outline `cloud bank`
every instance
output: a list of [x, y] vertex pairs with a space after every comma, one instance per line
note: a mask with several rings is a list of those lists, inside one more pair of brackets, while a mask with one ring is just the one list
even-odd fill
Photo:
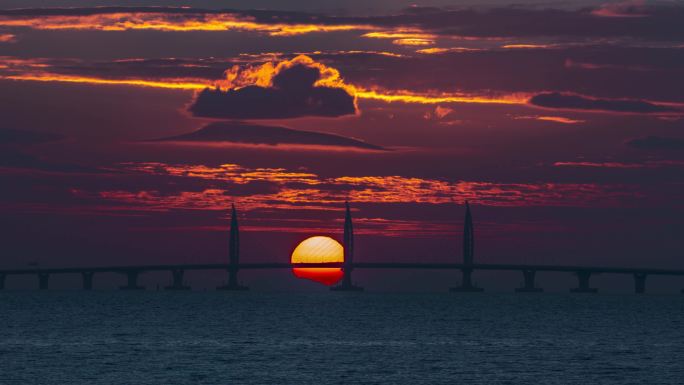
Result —
[[636, 138], [628, 141], [626, 144], [631, 147], [644, 150], [684, 150], [684, 139], [680, 138], [651, 136], [640, 138]]
[[356, 113], [357, 109], [353, 88], [344, 84], [337, 70], [314, 61], [308, 56], [300, 55], [291, 60], [286, 60], [275, 65], [269, 62], [257, 67], [248, 67], [244, 69], [234, 67], [226, 72], [226, 79], [223, 83], [227, 88], [226, 92], [219, 87], [201, 91], [189, 109], [195, 116], [204, 117], [240, 119], [261, 119], [292, 118], [306, 116], [336, 117]]
[[529, 99], [529, 103], [535, 106], [547, 108], [611, 112], [628, 113], [681, 113], [682, 110], [674, 107], [643, 100], [633, 99], [613, 99], [593, 98], [577, 94], [556, 92], [538, 94]]
[[253, 125], [240, 122], [216, 122], [203, 127], [199, 130], [186, 134], [158, 139], [153, 141], [160, 142], [193, 143], [233, 143], [263, 145], [295, 145], [355, 148], [366, 150], [385, 150], [381, 147], [354, 139], [331, 134], [290, 129], [285, 127]]

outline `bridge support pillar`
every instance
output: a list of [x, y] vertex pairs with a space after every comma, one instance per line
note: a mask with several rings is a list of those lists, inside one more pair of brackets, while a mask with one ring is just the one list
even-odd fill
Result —
[[225, 285], [217, 287], [217, 290], [238, 291], [245, 291], [250, 289], [246, 286], [243, 286], [238, 283], [238, 268], [234, 267], [228, 268], [228, 283]]
[[38, 273], [39, 285], [39, 289], [42, 290], [47, 290], [48, 288], [49, 277], [49, 273]]
[[477, 287], [472, 284], [472, 276], [473, 268], [461, 268], [462, 276], [462, 282], [461, 286], [452, 288], [449, 290], [452, 292], [483, 292], [485, 289]]
[[139, 273], [139, 271], [135, 270], [131, 270], [124, 273], [127, 275], [127, 285], [123, 286], [119, 286], [121, 290], [144, 290], [144, 287], [140, 286], [138, 286], [137, 281]]
[[591, 276], [591, 272], [583, 270], [584, 271], [577, 271], [576, 276], [577, 274], [579, 286], [576, 288], [570, 290], [571, 292], [576, 293], [597, 293], [598, 289], [589, 287], [589, 280]]
[[363, 287], [355, 286], [352, 281], [352, 272], [353, 268], [349, 267], [345, 268], [343, 266], [343, 273], [344, 273], [342, 281], [340, 285], [334, 286], [329, 289], [332, 291], [359, 292], [364, 291]]
[[523, 275], [524, 279], [524, 286], [515, 289], [516, 292], [525, 292], [532, 293], [537, 292], [541, 292], [544, 290], [541, 288], [535, 287], [535, 280], [536, 270], [531, 270], [522, 270]]
[[5, 282], [6, 274], [4, 273], [0, 273], [0, 290], [3, 290], [5, 287]]
[[185, 270], [181, 269], [173, 269], [171, 271], [173, 282], [173, 283], [165, 288], [165, 290], [190, 290], [190, 286], [188, 286], [184, 285], [183, 280]]
[[93, 278], [94, 272], [85, 271], [87, 272], [82, 272], [82, 286], [83, 290], [92, 290], [93, 286]]
[[636, 273], [634, 274], [635, 284], [635, 293], [640, 294], [646, 293], [645, 292], [645, 286], [647, 274], [643, 273]]

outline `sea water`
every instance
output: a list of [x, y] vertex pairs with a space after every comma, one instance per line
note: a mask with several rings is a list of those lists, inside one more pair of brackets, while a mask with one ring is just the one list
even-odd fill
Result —
[[684, 384], [684, 296], [551, 294], [474, 294], [432, 293], [410, 294], [317, 292], [309, 294], [297, 293], [222, 292], [0, 291], [0, 384], [459, 384]]

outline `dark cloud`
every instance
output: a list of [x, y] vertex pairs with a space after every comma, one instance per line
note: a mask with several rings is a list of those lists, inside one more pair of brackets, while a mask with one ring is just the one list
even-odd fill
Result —
[[652, 136], [647, 136], [647, 137], [631, 139], [626, 144], [631, 147], [644, 150], [684, 150], [684, 139], [680, 138]]
[[64, 137], [57, 134], [41, 132], [0, 128], [0, 145], [23, 145], [38, 144], [56, 141], [63, 139]]
[[208, 125], [192, 133], [158, 139], [154, 141], [204, 143], [219, 143], [223, 142], [253, 144], [265, 144], [270, 145], [287, 144], [321, 146], [349, 147], [370, 150], [384, 150], [382, 147], [366, 143], [359, 140], [331, 134], [298, 130], [283, 127], [271, 126], [252, 125], [239, 122], [216, 122]]
[[51, 160], [44, 157], [38, 151], [43, 147], [34, 147], [37, 145], [49, 145], [54, 142], [58, 142], [68, 138], [62, 135], [44, 132], [10, 129], [0, 129], [0, 167], [11, 169], [19, 169], [58, 173], [70, 173], [79, 174], [86, 173], [95, 174], [104, 172], [99, 168], [68, 162]]
[[530, 37], [537, 36], [560, 37], [636, 37], [649, 40], [675, 41], [684, 38], [684, 5], [673, 3], [642, 4], [638, 6], [604, 7], [577, 9], [538, 9], [518, 7], [503, 7], [487, 9], [447, 9], [428, 7], [413, 7], [395, 15], [364, 17], [357, 16], [347, 17], [334, 16], [318, 13], [259, 10], [213, 10], [197, 8], [163, 7], [106, 7], [84, 8], [51, 8], [0, 10], [0, 16], [16, 17], [67, 16], [89, 16], [101, 14], [143, 13], [168, 14], [179, 20], [201, 20], [206, 15], [226, 15], [251, 19], [259, 23], [272, 24], [364, 25], [388, 28], [410, 26], [420, 28], [436, 34], [476, 37]]
[[90, 62], [72, 60], [54, 60], [48, 63], [40, 63], [50, 65], [53, 72], [62, 74], [86, 76], [105, 76], [109, 79], [129, 79], [133, 77], [148, 79], [181, 78], [192, 78], [214, 80], [222, 77], [226, 68], [234, 64], [229, 60], [225, 59], [201, 58], [197, 59], [187, 58], [155, 58], [153, 59], [140, 59]]
[[8, 9], [0, 10], [0, 15], [9, 16], [89, 16], [102, 14], [149, 13], [158, 13], [178, 15], [226, 14], [231, 15], [250, 16], [255, 18], [262, 22], [282, 18], [284, 22], [298, 23], [307, 20], [311, 20], [315, 19], [316, 15], [309, 13], [289, 11], [249, 10], [227, 9], [214, 9], [187, 7], [161, 6], [103, 6], [101, 7], [72, 7], [28, 8]]
[[71, 173], [80, 175], [85, 173], [90, 174], [98, 174], [105, 173], [104, 170], [94, 167], [67, 162], [50, 160], [27, 152], [21, 149], [11, 146], [0, 147], [0, 167], [12, 169], [20, 169], [38, 171], [52, 173]]
[[663, 113], [682, 112], [681, 110], [671, 107], [655, 104], [651, 102], [640, 100], [627, 100], [609, 99], [591, 98], [581, 95], [566, 93], [553, 92], [549, 93], [543, 93], [533, 96], [529, 101], [530, 104], [541, 107], [550, 108], [581, 110], [617, 112], [626, 113]]
[[418, 24], [439, 34], [485, 37], [524, 37], [541, 36], [564, 37], [638, 37], [643, 39], [664, 40], [676, 40], [684, 37], [684, 28], [681, 21], [684, 16], [684, 7], [677, 4], [642, 6], [640, 17], [603, 17], [598, 14], [596, 9], [567, 10], [553, 9], [498, 8], [485, 11], [470, 10], [444, 11], [410, 16], [406, 15], [398, 17]]
[[342, 88], [317, 86], [313, 85], [321, 76], [320, 69], [301, 64], [297, 64], [291, 67], [283, 69], [273, 77], [271, 87], [250, 86], [224, 91], [216, 89], [205, 89], [199, 94], [190, 110], [195, 116], [238, 119], [261, 119], [292, 118], [306, 116], [317, 116], [334, 117], [356, 113], [354, 97]]

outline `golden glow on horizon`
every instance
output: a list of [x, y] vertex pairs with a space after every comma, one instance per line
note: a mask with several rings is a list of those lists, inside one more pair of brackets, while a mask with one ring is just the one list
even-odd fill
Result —
[[[344, 262], [344, 253], [343, 246], [335, 240], [326, 236], [315, 236], [302, 241], [294, 250], [291, 257], [291, 263], [319, 263]], [[327, 285], [331, 285], [339, 281], [342, 277], [343, 273], [341, 268], [318, 268], [295, 267], [292, 272], [298, 277], [312, 280]]]

